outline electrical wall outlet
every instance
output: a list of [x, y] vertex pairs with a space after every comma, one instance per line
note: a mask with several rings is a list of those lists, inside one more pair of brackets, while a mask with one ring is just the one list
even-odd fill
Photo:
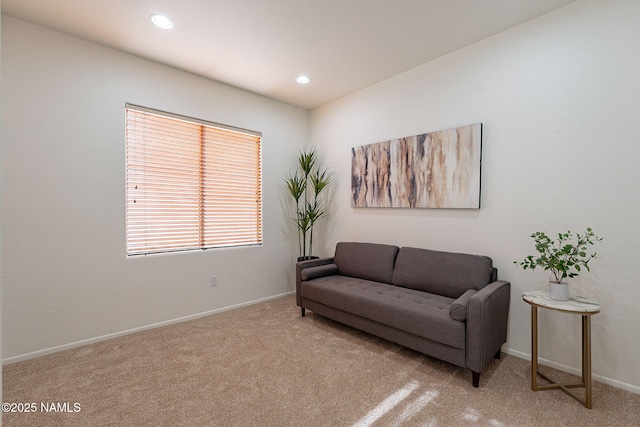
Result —
[[212, 275], [210, 278], [210, 286], [213, 287], [217, 286], [217, 277], [216, 275]]

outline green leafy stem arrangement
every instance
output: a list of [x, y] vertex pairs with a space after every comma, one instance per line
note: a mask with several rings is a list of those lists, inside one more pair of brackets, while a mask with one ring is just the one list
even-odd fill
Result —
[[583, 268], [590, 272], [588, 263], [592, 258], [596, 257], [596, 253], [587, 254], [588, 247], [596, 242], [601, 242], [603, 238], [596, 236], [593, 232], [591, 228], [587, 228], [584, 234], [575, 233], [575, 242], [573, 233], [569, 230], [565, 233], [559, 233], [557, 240], [553, 240], [543, 232], [536, 232], [531, 235], [535, 242], [535, 247], [539, 254], [538, 256], [529, 255], [522, 262], [514, 261], [516, 265], [522, 266], [524, 270], [530, 269], [533, 270], [537, 267], [541, 267], [546, 271], [551, 271], [554, 277], [555, 283], [561, 283], [564, 278], [572, 278], [577, 276], [581, 272]]
[[285, 177], [285, 185], [295, 204], [296, 213], [294, 218], [298, 231], [299, 260], [310, 259], [313, 254], [314, 225], [327, 214], [325, 196], [324, 192], [332, 183], [332, 174], [326, 169], [321, 169], [318, 165], [318, 154], [315, 148], [299, 151], [298, 162], [298, 169], [294, 172]]

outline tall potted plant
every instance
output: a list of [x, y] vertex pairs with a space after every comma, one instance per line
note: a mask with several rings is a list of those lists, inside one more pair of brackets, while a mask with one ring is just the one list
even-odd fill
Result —
[[285, 178], [285, 184], [288, 192], [295, 204], [295, 212], [294, 221], [298, 231], [299, 261], [313, 258], [313, 249], [314, 227], [318, 220], [327, 215], [325, 191], [332, 183], [331, 173], [326, 169], [320, 169], [318, 162], [318, 155], [315, 147], [298, 152], [298, 167], [293, 173], [289, 173]]
[[582, 234], [578, 233], [574, 234], [569, 230], [565, 233], [558, 233], [557, 240], [553, 240], [543, 232], [536, 232], [531, 235], [535, 242], [535, 246], [538, 256], [529, 255], [522, 261], [513, 262], [525, 269], [533, 269], [540, 267], [552, 273], [552, 277], [550, 281], [550, 298], [564, 301], [568, 300], [568, 284], [562, 280], [568, 278], [573, 278], [579, 275], [583, 268], [590, 272], [588, 263], [592, 258], [596, 257], [596, 253], [587, 254], [588, 247], [596, 242], [601, 242], [603, 238], [596, 236], [590, 227]]

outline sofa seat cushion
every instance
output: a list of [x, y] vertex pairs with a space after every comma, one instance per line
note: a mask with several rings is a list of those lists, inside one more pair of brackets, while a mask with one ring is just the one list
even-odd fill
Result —
[[490, 283], [493, 271], [491, 258], [484, 256], [459, 253], [452, 253], [415, 248], [403, 247], [399, 251], [394, 269], [392, 283], [395, 285], [457, 299], [469, 289], [478, 291]]
[[365, 318], [390, 326], [421, 337], [459, 349], [465, 349], [465, 323], [452, 319], [449, 313], [451, 304], [454, 299], [382, 283], [338, 275], [323, 277], [301, 283], [301, 298], [311, 300]]

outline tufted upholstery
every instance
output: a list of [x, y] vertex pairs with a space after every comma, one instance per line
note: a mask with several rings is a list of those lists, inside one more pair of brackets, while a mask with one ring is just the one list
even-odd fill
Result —
[[298, 262], [296, 266], [296, 301], [305, 317], [305, 309], [423, 353], [471, 370], [473, 374], [472, 384], [477, 387], [481, 373], [506, 341], [507, 322], [510, 297], [510, 283], [497, 280], [497, 272], [489, 257], [412, 248], [398, 248], [394, 246], [366, 243], [342, 242], [337, 245], [334, 257]]
[[304, 298], [314, 301], [372, 320], [394, 327], [424, 338], [445, 344], [452, 347], [463, 349], [465, 342], [465, 330], [464, 323], [454, 320], [449, 313], [453, 299], [414, 290], [371, 281], [343, 276], [328, 276], [303, 283]]

